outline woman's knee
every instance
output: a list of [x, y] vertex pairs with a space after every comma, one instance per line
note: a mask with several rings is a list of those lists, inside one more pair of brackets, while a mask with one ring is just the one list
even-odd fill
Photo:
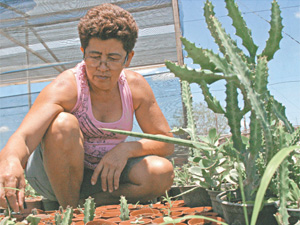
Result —
[[167, 159], [162, 157], [156, 157], [155, 159], [151, 160], [149, 164], [149, 168], [150, 174], [152, 174], [154, 178], [158, 178], [165, 186], [170, 187], [173, 183], [174, 175], [174, 171], [172, 163]]
[[53, 136], [58, 140], [62, 138], [63, 139], [67, 139], [70, 137], [78, 136], [82, 136], [77, 118], [73, 115], [69, 113], [64, 112], [60, 112], [55, 118], [50, 125], [47, 131], [45, 136]]
[[73, 115], [69, 113], [62, 112], [53, 120], [44, 136], [42, 143], [44, 161], [51, 162], [55, 162], [59, 158], [64, 158], [67, 163], [71, 164], [71, 163], [75, 165], [82, 161], [83, 165], [84, 152], [83, 143], [83, 136], [81, 131], [79, 125], [77, 118]]
[[149, 156], [144, 159], [145, 161], [148, 173], [145, 177], [147, 185], [148, 186], [149, 186], [151, 190], [149, 191], [157, 197], [158, 196], [164, 194], [166, 190], [169, 190], [173, 183], [174, 176], [174, 172], [172, 163], [167, 159], [162, 157], [154, 156]]
[[[77, 118], [73, 115], [69, 113], [63, 112], [59, 114], [58, 114], [56, 118], [53, 120], [44, 136], [43, 141], [43, 145], [45, 149], [55, 149], [58, 147], [63, 150], [64, 149], [68, 150], [69, 149], [73, 147], [74, 145], [79, 147], [83, 145], [83, 136], [81, 131], [79, 125]], [[67, 147], [69, 146], [70, 148]]]

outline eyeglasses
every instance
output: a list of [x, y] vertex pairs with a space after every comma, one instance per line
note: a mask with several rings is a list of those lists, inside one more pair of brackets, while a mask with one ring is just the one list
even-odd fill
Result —
[[128, 58], [128, 53], [127, 53], [125, 58], [124, 61], [121, 59], [116, 59], [112, 57], [107, 57], [109, 58], [105, 61], [101, 61], [101, 56], [87, 56], [84, 58], [87, 65], [91, 67], [97, 67], [101, 65], [101, 63], [104, 63], [106, 67], [107, 67], [112, 70], [117, 70], [121, 67], [127, 62]]

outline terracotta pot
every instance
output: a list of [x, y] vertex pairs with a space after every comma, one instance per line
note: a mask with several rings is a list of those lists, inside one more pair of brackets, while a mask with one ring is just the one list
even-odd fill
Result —
[[168, 216], [172, 217], [173, 218], [177, 218], [183, 215], [183, 212], [181, 211], [170, 211], [170, 215], [169, 215], [169, 211], [167, 210], [163, 210], [163, 214], [166, 216]]
[[111, 218], [107, 218], [106, 220], [113, 222], [117, 224], [119, 224], [122, 220], [121, 221], [120, 217], [113, 217]]
[[119, 209], [116, 209], [112, 210], [108, 210], [104, 211], [98, 215], [96, 216], [100, 216], [102, 218], [108, 218], [117, 217], [121, 215], [121, 213]]
[[82, 213], [78, 214], [73, 214], [73, 217], [75, 217], [71, 220], [74, 222], [83, 221], [84, 217], [84, 214]]
[[[120, 217], [113, 217], [111, 218], [107, 218], [107, 220], [118, 224], [123, 221], [121, 219]], [[129, 219], [135, 219], [137, 218], [133, 216], [129, 216]]]
[[[203, 225], [209, 223], [211, 225], [221, 225], [221, 223], [213, 222], [209, 220], [200, 218], [195, 218], [188, 220], [188, 224], [191, 225]], [[211, 218], [221, 222], [225, 222], [225, 220], [220, 217], [209, 217]]]
[[[235, 198], [239, 196], [238, 195], [237, 191], [225, 191], [217, 195], [217, 201], [219, 201], [222, 205], [225, 221], [230, 224], [245, 224], [245, 221], [243, 208], [243, 204], [237, 203], [235, 202], [239, 202], [242, 200], [239, 198]], [[274, 216], [276, 212], [276, 210], [275, 203], [266, 203], [263, 207], [258, 216], [256, 223], [256, 225], [272, 225], [277, 224], [277, 222]], [[254, 206], [253, 204], [247, 204], [246, 207], [247, 207], [248, 219], [249, 223], [251, 222], [251, 218]], [[233, 200], [234, 198], [235, 200], [236, 201], [232, 202], [227, 201], [227, 194], [230, 192]]]
[[180, 187], [181, 193], [187, 192], [187, 191], [196, 187], [198, 187], [192, 191], [185, 194], [182, 197], [186, 206], [190, 207], [207, 206], [212, 206], [210, 198], [206, 190], [206, 189], [203, 188], [199, 186], [183, 186], [185, 187]]
[[120, 209], [120, 205], [103, 205], [105, 206], [100, 206], [100, 208], [103, 208], [108, 210], [115, 209]]
[[189, 207], [173, 207], [169, 210], [174, 211], [183, 211], [188, 209], [192, 209]]
[[[162, 217], [158, 218], [152, 220], [152, 224], [159, 224], [164, 223], [164, 218]], [[182, 222], [176, 223], [174, 224], [176, 225], [187, 225], [185, 223], [181, 221]], [[172, 224], [173, 225], [173, 223], [169, 223], [167, 224]]]
[[137, 210], [130, 212], [131, 217], [132, 216], [139, 217], [148, 217], [153, 218], [162, 216], [162, 212], [161, 214], [160, 210], [151, 208], [142, 208], [144, 209]]
[[93, 221], [89, 221], [86, 225], [116, 225], [116, 223], [106, 220], [102, 219], [94, 219]]
[[152, 219], [146, 218], [142, 218], [138, 220], [136, 219], [138, 218], [132, 218], [132, 219], [124, 221], [122, 221], [118, 224], [121, 225], [127, 225], [140, 224], [142, 221], [142, 224], [148, 224], [152, 223]]
[[35, 197], [25, 198], [25, 201], [26, 207], [23, 212], [24, 214], [29, 213], [27, 214], [31, 214], [33, 208], [34, 209], [38, 209], [42, 210], [44, 209], [43, 206], [42, 197], [40, 196]]
[[79, 221], [71, 223], [71, 225], [84, 225], [84, 222], [82, 221]]
[[159, 209], [164, 209], [168, 208], [168, 206], [161, 203], [157, 203], [150, 205], [150, 208], [157, 209], [161, 210]]
[[206, 207], [196, 207], [184, 210], [183, 213], [183, 214], [190, 215], [200, 215], [204, 213], [208, 212], [212, 210], [212, 207], [208, 207], [210, 206]]
[[136, 205], [132, 204], [128, 204], [128, 209], [131, 210], [136, 210], [141, 209], [145, 207], [146, 206], [142, 205], [134, 204]]

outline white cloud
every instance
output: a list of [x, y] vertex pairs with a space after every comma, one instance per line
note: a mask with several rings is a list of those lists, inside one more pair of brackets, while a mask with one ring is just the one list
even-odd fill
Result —
[[299, 11], [295, 13], [295, 17], [299, 19], [300, 19], [300, 8]]
[[4, 133], [9, 131], [10, 130], [7, 126], [3, 126], [1, 127], [0, 128], [0, 133]]

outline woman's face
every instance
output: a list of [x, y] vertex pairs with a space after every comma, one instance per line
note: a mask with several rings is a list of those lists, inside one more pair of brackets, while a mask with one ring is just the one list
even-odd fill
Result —
[[86, 63], [86, 67], [87, 75], [90, 86], [91, 89], [95, 91], [100, 90], [108, 91], [113, 89], [117, 84], [120, 74], [124, 67], [128, 66], [130, 62], [134, 52], [127, 54], [123, 47], [122, 42], [115, 39], [102, 40], [98, 38], [91, 38], [88, 46], [85, 50], [84, 54], [84, 58]]

